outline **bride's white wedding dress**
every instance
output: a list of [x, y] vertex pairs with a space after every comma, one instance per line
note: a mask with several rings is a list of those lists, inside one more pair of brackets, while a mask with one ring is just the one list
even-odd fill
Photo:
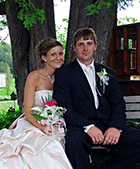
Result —
[[[71, 165], [59, 140], [58, 136], [54, 135], [53, 136], [49, 136], [45, 135], [42, 131], [35, 127], [30, 123], [26, 119], [24, 116], [23, 118], [19, 119], [16, 128], [14, 129], [8, 130], [10, 129], [4, 129], [0, 131], [0, 169], [72, 169]], [[41, 96], [48, 96], [52, 99], [52, 91], [46, 90], [43, 90], [35, 92], [35, 102], [34, 106], [37, 106], [42, 107], [43, 105], [42, 101]]]

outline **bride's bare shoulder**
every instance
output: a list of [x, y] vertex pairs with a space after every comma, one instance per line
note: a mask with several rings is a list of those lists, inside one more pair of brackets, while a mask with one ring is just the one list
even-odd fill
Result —
[[32, 80], [36, 80], [40, 78], [40, 73], [41, 69], [38, 69], [29, 73], [27, 79]]

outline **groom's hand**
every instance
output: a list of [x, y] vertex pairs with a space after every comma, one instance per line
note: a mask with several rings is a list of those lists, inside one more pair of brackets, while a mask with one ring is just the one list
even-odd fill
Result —
[[93, 144], [99, 144], [103, 143], [104, 138], [103, 134], [101, 130], [95, 126], [92, 127], [88, 130], [87, 134], [92, 138]]
[[112, 127], [111, 127], [107, 129], [104, 134], [104, 140], [103, 145], [107, 145], [110, 144], [114, 145], [118, 143], [121, 133], [119, 129]]

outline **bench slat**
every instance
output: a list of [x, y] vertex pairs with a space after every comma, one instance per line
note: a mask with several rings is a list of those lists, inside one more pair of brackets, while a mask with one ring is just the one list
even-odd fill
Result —
[[125, 103], [126, 102], [140, 102], [140, 96], [124, 96]]
[[[126, 119], [140, 119], [140, 100], [140, 96], [124, 96], [124, 99], [126, 103], [126, 111], [128, 111], [124, 113], [126, 113]], [[105, 149], [105, 147], [99, 146], [94, 146], [90, 149]], [[139, 109], [139, 112], [136, 111], [138, 111]], [[133, 113], [132, 111], [133, 109]]]
[[127, 111], [132, 110], [140, 110], [140, 104], [126, 104], [126, 109]]
[[126, 119], [140, 119], [140, 112], [126, 112]]

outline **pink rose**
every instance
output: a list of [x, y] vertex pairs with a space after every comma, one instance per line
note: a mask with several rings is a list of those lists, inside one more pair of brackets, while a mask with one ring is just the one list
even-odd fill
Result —
[[46, 121], [43, 119], [40, 121], [43, 126], [46, 125]]

